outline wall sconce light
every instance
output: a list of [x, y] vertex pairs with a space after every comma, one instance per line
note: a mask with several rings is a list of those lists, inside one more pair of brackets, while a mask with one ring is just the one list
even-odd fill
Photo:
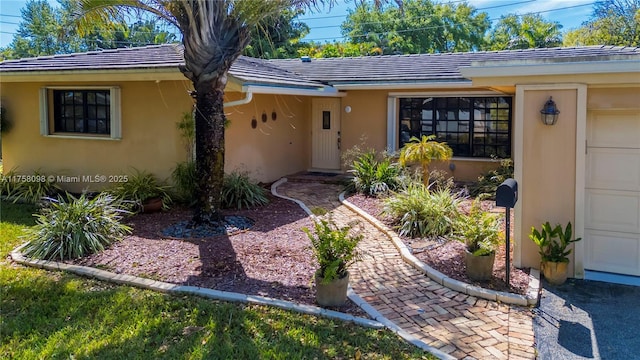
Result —
[[556, 103], [552, 100], [551, 96], [548, 101], [544, 105], [543, 109], [540, 111], [541, 117], [542, 122], [546, 125], [553, 125], [557, 122], [558, 116], [560, 112], [557, 108]]
[[346, 106], [344, 109], [344, 110], [346, 113], [350, 113], [352, 109], [351, 106]]

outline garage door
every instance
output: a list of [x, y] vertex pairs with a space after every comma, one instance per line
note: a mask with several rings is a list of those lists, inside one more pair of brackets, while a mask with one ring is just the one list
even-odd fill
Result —
[[584, 239], [585, 240], [585, 269], [640, 276], [640, 111], [591, 111], [589, 115], [587, 130], [587, 145], [585, 230]]

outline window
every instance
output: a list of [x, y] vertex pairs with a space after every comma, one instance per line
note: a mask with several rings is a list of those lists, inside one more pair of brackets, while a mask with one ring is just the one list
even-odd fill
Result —
[[488, 158], [494, 156], [500, 158], [511, 157], [511, 131], [512, 99], [508, 97], [430, 97], [426, 98], [400, 98], [400, 135], [399, 142], [400, 148], [413, 137], [419, 138], [423, 135], [436, 135], [436, 141], [446, 142], [452, 149], [455, 156]]
[[54, 129], [55, 133], [62, 132], [100, 134], [110, 134], [110, 90], [53, 90], [54, 102]]
[[106, 88], [85, 88], [53, 87], [41, 89], [41, 134], [47, 136], [53, 136], [106, 139], [120, 139], [119, 89], [114, 87]]

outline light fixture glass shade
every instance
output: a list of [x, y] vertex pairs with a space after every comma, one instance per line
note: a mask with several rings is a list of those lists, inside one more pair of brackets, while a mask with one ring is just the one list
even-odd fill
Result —
[[543, 109], [540, 111], [541, 117], [542, 122], [546, 125], [553, 125], [557, 122], [559, 111], [555, 103], [551, 96], [548, 101], [544, 105]]

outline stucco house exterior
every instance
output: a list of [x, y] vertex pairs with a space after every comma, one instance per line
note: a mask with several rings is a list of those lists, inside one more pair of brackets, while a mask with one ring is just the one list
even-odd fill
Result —
[[[513, 157], [520, 196], [516, 207], [514, 264], [520, 267], [539, 267], [537, 247], [527, 238], [531, 227], [545, 222], [574, 224], [576, 235], [585, 239], [575, 244], [571, 268], [575, 278], [603, 272], [640, 277], [640, 48], [593, 46], [510, 51], [320, 59], [263, 60], [241, 57], [231, 68], [224, 107], [231, 122], [226, 135], [226, 170], [245, 169], [258, 181], [268, 182], [303, 170], [342, 171], [340, 156], [346, 149], [362, 144], [380, 150], [396, 151], [412, 136], [432, 133], [455, 149], [453, 160], [439, 166], [459, 180], [473, 180], [482, 172], [497, 165], [495, 158]], [[131, 167], [147, 170], [167, 179], [173, 167], [187, 156], [175, 124], [184, 112], [192, 111], [191, 84], [177, 69], [183, 61], [180, 45], [162, 45], [0, 62], [0, 97], [15, 127], [2, 138], [4, 169], [17, 168], [26, 175], [37, 169], [46, 174], [73, 176], [116, 175], [128, 172]], [[539, 111], [551, 96], [561, 111], [556, 125], [543, 125]], [[80, 182], [64, 184], [68, 189], [98, 188], [109, 184]]]

